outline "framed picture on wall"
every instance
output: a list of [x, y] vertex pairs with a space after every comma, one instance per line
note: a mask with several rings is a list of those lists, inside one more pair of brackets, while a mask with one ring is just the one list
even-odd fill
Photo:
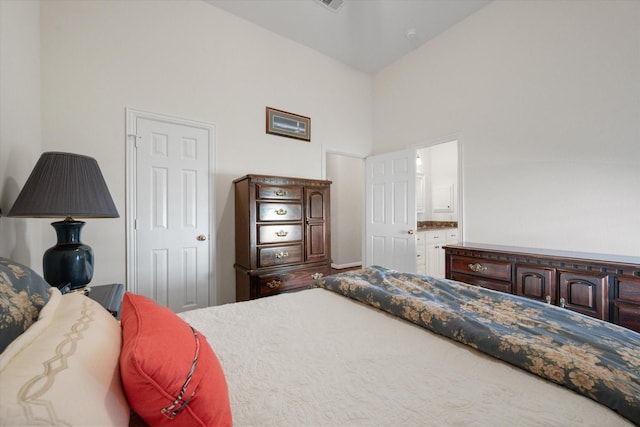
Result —
[[311, 141], [310, 132], [310, 126], [311, 118], [287, 112], [269, 107], [266, 107], [266, 132], [271, 134], [302, 140], [307, 141]]

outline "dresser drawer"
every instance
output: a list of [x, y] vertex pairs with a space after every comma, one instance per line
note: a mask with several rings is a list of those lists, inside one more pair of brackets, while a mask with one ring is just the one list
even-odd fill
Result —
[[482, 258], [476, 258], [457, 256], [453, 256], [451, 260], [451, 268], [452, 272], [456, 272], [485, 277], [493, 279], [511, 281], [512, 277], [512, 264], [508, 262], [480, 259]]
[[640, 304], [640, 278], [634, 278], [615, 276], [615, 283], [617, 292], [617, 299]]
[[264, 203], [258, 202], [257, 216], [257, 221], [294, 221], [302, 219], [302, 205], [299, 203]]
[[301, 186], [283, 186], [259, 184], [256, 184], [256, 198], [261, 199], [293, 200], [301, 200], [302, 198], [303, 191]]
[[451, 275], [451, 279], [462, 282], [506, 293], [513, 293], [513, 287], [511, 282], [507, 281], [495, 280], [490, 278], [475, 276], [454, 272]]
[[261, 244], [272, 243], [289, 242], [300, 241], [302, 238], [302, 225], [258, 225], [258, 243]]
[[283, 246], [263, 248], [259, 248], [258, 251], [259, 267], [265, 267], [290, 263], [299, 263], [303, 261], [302, 245], [289, 245], [287, 246]]
[[640, 305], [624, 304], [626, 303], [618, 302], [615, 305], [615, 316], [614, 321], [619, 325], [635, 331], [640, 333]]
[[332, 270], [329, 265], [324, 265], [320, 266], [292, 270], [259, 276], [259, 296], [266, 296], [292, 290], [306, 288], [318, 278], [330, 275]]

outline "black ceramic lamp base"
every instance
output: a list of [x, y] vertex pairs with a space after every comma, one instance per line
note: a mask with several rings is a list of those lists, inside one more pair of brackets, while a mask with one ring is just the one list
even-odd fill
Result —
[[85, 223], [68, 218], [51, 224], [57, 232], [57, 244], [46, 251], [43, 258], [43, 271], [45, 280], [51, 285], [60, 288], [69, 285], [71, 290], [83, 288], [92, 280], [94, 257], [91, 247], [82, 243], [80, 239], [81, 230]]

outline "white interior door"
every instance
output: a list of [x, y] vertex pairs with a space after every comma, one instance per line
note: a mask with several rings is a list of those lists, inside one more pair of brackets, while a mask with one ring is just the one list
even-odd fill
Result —
[[416, 153], [414, 149], [367, 157], [366, 162], [366, 176], [365, 181], [366, 195], [365, 224], [365, 265], [378, 265], [405, 272], [416, 272], [416, 236], [415, 232], [417, 225], [416, 202]]
[[176, 312], [208, 306], [211, 300], [212, 276], [211, 268], [212, 238], [210, 230], [210, 172], [211, 128], [184, 121], [172, 121], [163, 117], [138, 115], [131, 120], [135, 123], [132, 170], [135, 180], [135, 196], [133, 200], [133, 252], [135, 256], [133, 260], [132, 290], [155, 300]]

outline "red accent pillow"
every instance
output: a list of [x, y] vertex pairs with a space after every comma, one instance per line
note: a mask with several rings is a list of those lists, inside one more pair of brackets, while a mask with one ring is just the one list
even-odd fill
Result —
[[[132, 409], [151, 426], [232, 426], [232, 420], [226, 381], [217, 357], [204, 337], [170, 310], [143, 296], [128, 293], [124, 294], [121, 317], [123, 336], [123, 346], [120, 356], [120, 370], [124, 390]], [[197, 361], [194, 368], [194, 358], [197, 353]], [[186, 381], [191, 372], [191, 380]]]

